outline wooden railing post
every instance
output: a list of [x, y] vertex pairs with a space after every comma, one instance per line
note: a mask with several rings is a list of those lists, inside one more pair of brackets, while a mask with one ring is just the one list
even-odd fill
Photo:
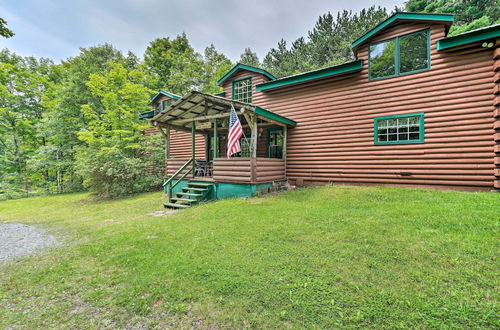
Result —
[[213, 121], [214, 128], [213, 129], [213, 137], [214, 135], [213, 144], [213, 159], [217, 158], [218, 156], [218, 149], [219, 145], [218, 140], [218, 129], [217, 124], [218, 126], [218, 122], [217, 118], [214, 118]]
[[[195, 131], [196, 125], [195, 121], [192, 121], [192, 151], [193, 169], [195, 165], [195, 141], [196, 135], [195, 137], [196, 132]], [[195, 171], [194, 168], [192, 172], [193, 179], [195, 176]]]

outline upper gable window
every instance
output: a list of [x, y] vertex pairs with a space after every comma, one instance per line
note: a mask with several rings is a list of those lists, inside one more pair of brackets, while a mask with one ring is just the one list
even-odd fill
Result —
[[388, 40], [369, 45], [369, 76], [370, 80], [391, 77], [411, 73], [427, 70], [430, 68], [430, 38], [429, 30], [424, 30], [401, 36]]
[[159, 113], [164, 110], [169, 106], [171, 105], [172, 101], [173, 100], [168, 99], [166, 100], [160, 101], [156, 103], [155, 112], [155, 113]]
[[248, 103], [252, 103], [252, 81], [251, 77], [247, 77], [245, 78], [237, 79], [232, 82], [232, 99], [238, 101]]

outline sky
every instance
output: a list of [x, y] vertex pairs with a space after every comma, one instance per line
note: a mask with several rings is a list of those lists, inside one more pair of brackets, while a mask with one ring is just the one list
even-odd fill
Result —
[[275, 47], [282, 37], [289, 43], [311, 30], [319, 16], [329, 11], [333, 13], [346, 9], [356, 11], [375, 5], [385, 7], [390, 11], [396, 6], [401, 6], [404, 0], [380, 0], [376, 1], [360, 0], [220, 0], [214, 1], [204, 0], [101, 0], [0, 0], [0, 16], [8, 21], [8, 26], [16, 35], [10, 39], [0, 38], [0, 48], [7, 48], [22, 56], [48, 57], [58, 62], [67, 58], [78, 55], [80, 47], [87, 47], [108, 42], [125, 53], [130, 50], [141, 58], [149, 43], [160, 36], [174, 38], [184, 31], [195, 50], [202, 53], [206, 46], [214, 44], [217, 50], [236, 62], [245, 48], [250, 47], [262, 60], [271, 47]]

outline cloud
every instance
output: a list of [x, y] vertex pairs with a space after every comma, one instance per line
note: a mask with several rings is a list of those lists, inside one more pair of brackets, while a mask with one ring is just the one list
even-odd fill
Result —
[[[319, 15], [351, 8], [356, 12], [373, 4], [369, 1], [333, 0], [313, 0], [305, 1], [283, 0], [250, 0], [246, 1], [228, 0], [211, 1], [201, 0], [182, 0], [176, 1], [154, 0], [27, 0], [10, 2], [0, 6], [1, 16], [6, 19], [16, 35], [13, 39], [0, 39], [0, 47], [7, 47], [23, 55], [43, 56], [59, 60], [76, 55], [79, 47], [86, 47], [107, 42], [124, 52], [131, 50], [141, 57], [150, 41], [158, 37], [173, 37], [185, 31], [191, 43], [197, 51], [202, 52], [205, 47], [213, 43], [217, 49], [236, 61], [246, 46], [256, 51], [261, 59], [282, 38], [290, 42], [305, 34], [312, 28]], [[391, 9], [396, 5], [401, 5], [403, 0], [380, 0], [380, 4]]]

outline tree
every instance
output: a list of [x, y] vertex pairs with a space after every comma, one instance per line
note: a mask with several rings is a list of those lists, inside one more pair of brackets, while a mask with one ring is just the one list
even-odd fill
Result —
[[264, 62], [266, 68], [278, 76], [283, 76], [343, 63], [353, 60], [354, 58], [351, 47], [352, 42], [371, 28], [387, 18], [387, 13], [385, 8], [373, 6], [354, 14], [350, 11], [345, 10], [337, 14], [336, 18], [329, 12], [319, 17], [313, 29], [308, 32], [307, 39], [302, 37], [293, 42], [291, 47], [287, 50], [286, 43], [283, 39], [278, 43], [278, 48], [272, 48], [265, 57]]
[[205, 48], [203, 61], [204, 75], [202, 91], [206, 93], [213, 94], [218, 93], [222, 91], [221, 87], [217, 86], [217, 82], [225, 73], [229, 71], [232, 66], [231, 61], [223, 54], [218, 52], [213, 44], [209, 45], [211, 46]]
[[241, 54], [239, 62], [240, 63], [256, 67], [260, 67], [260, 64], [259, 59], [256, 53], [251, 50], [251, 48], [245, 48], [244, 52]]
[[111, 62], [109, 72], [102, 74], [91, 74], [87, 84], [92, 95], [97, 98], [100, 106], [90, 103], [82, 106], [82, 112], [87, 121], [88, 125], [80, 130], [79, 138], [85, 144], [77, 149], [77, 172], [83, 177], [85, 187], [90, 189], [105, 197], [113, 197], [150, 189], [153, 186], [158, 186], [160, 182], [159, 178], [149, 176], [147, 170], [147, 161], [142, 157], [143, 141], [139, 131], [147, 125], [139, 120], [138, 113], [148, 109], [146, 101], [153, 91], [143, 86], [144, 74], [136, 69], [128, 69], [118, 62]]
[[184, 94], [193, 89], [200, 90], [203, 80], [202, 72], [203, 70], [203, 64], [201, 55], [194, 51], [189, 42], [185, 33], [183, 33], [172, 40], [169, 38], [159, 38], [150, 43], [145, 52], [144, 57], [144, 62], [145, 70], [151, 77], [148, 87], [155, 90], [161, 89], [165, 89], [180, 95]]
[[39, 134], [44, 136], [50, 148], [42, 148], [37, 152], [33, 161], [34, 166], [45, 166], [54, 177], [52, 188], [59, 192], [77, 191], [83, 189], [81, 179], [75, 172], [75, 150], [84, 143], [78, 137], [78, 133], [89, 124], [89, 120], [83, 115], [82, 106], [87, 105], [101, 112], [105, 110], [97, 96], [93, 94], [87, 84], [92, 74], [106, 74], [110, 69], [109, 63], [121, 61], [130, 66], [130, 61], [125, 60], [122, 54], [112, 46], [107, 44], [97, 46], [80, 49], [80, 54], [63, 62], [59, 65], [53, 67], [52, 71], [54, 76], [53, 83], [49, 85], [42, 100], [43, 105], [47, 110], [37, 127]]
[[[28, 172], [28, 162], [39, 147], [43, 146], [46, 142], [44, 138], [37, 134], [37, 124], [42, 118], [46, 108], [40, 103], [49, 83], [52, 61], [45, 59], [38, 60], [32, 57], [22, 57], [3, 49], [0, 53], [0, 163], [2, 167], [0, 174], [0, 185], [10, 187], [11, 193], [29, 194], [33, 188], [30, 180], [33, 173]], [[48, 180], [47, 173], [44, 173], [44, 181]]]
[[493, 24], [500, 23], [500, 6], [497, 0], [409, 0], [405, 5], [405, 10], [413, 12], [440, 13], [446, 13], [453, 14], [455, 19], [454, 23], [447, 36], [452, 36], [461, 33]]
[[0, 19], [0, 36], [7, 38], [13, 37], [15, 35], [14, 32], [7, 27], [7, 23], [5, 19], [1, 18]]

